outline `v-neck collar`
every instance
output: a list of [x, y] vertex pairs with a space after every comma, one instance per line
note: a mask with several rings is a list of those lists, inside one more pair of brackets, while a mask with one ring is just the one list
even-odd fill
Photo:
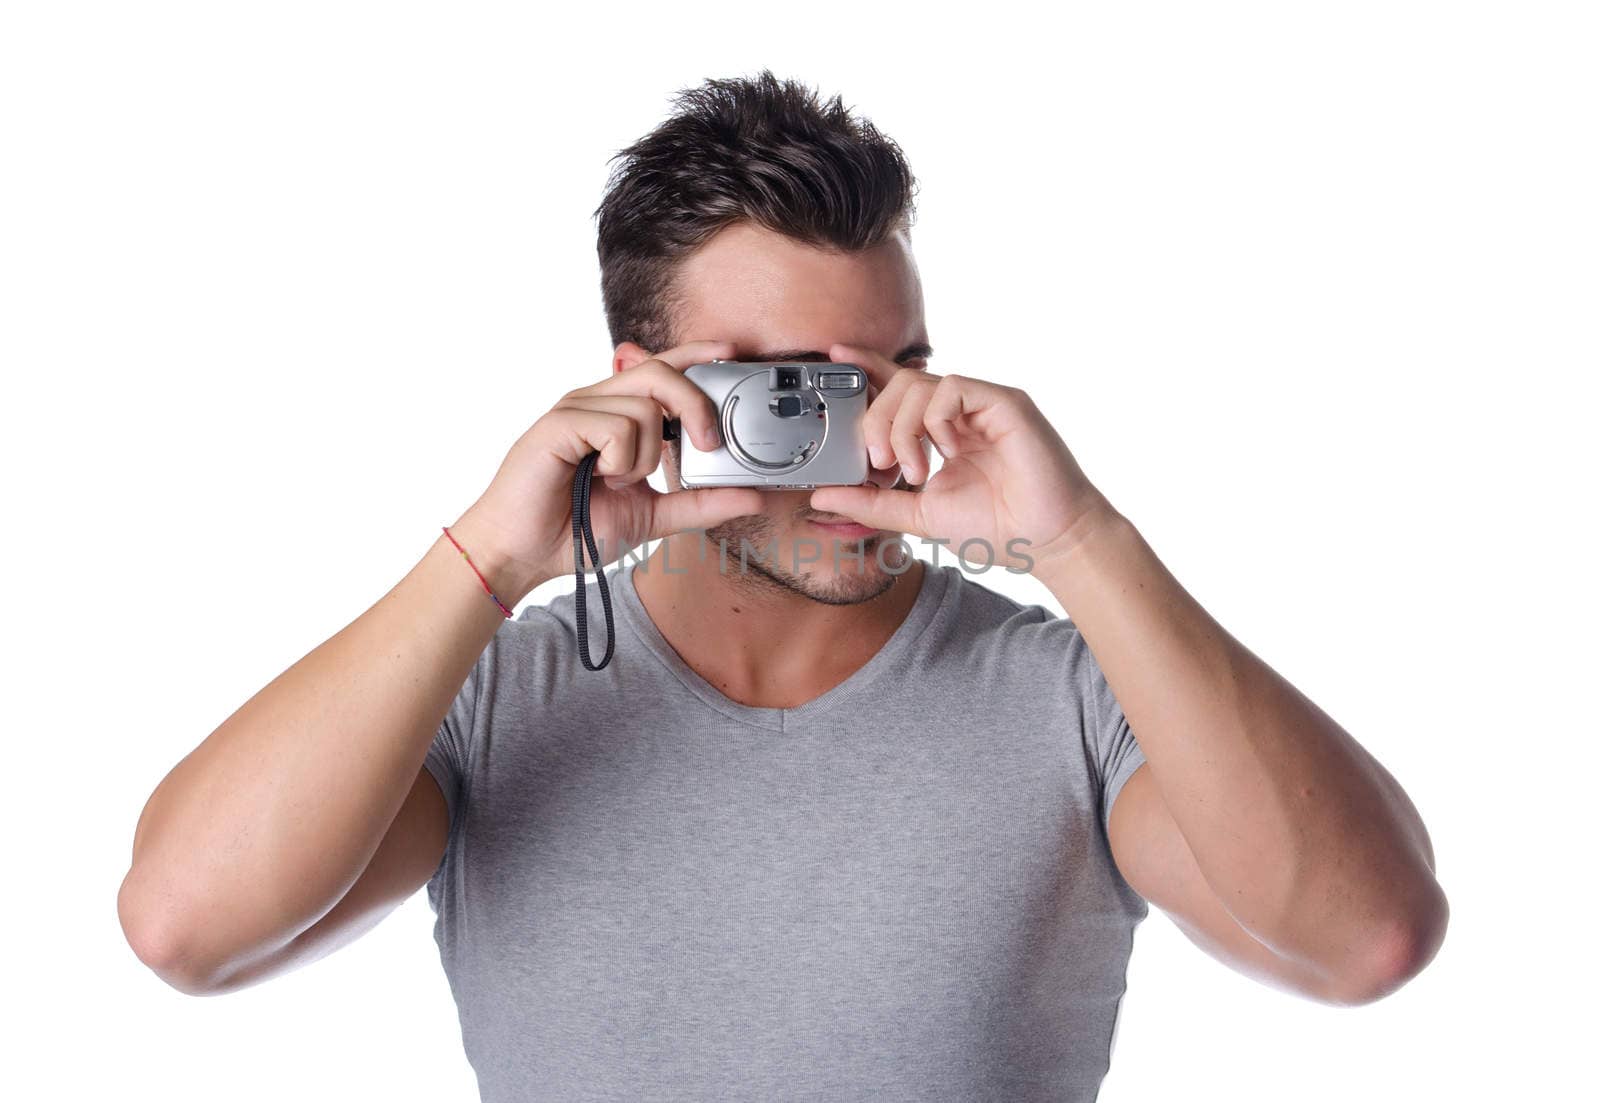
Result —
[[881, 648], [845, 680], [809, 701], [790, 708], [756, 707], [732, 700], [694, 671], [670, 645], [650, 617], [634, 586], [634, 574], [639, 562], [617, 568], [611, 582], [622, 620], [658, 661], [707, 706], [729, 718], [751, 726], [779, 732], [859, 697], [870, 683], [899, 664], [910, 647], [939, 610], [951, 588], [950, 565], [935, 566], [924, 561], [920, 589], [908, 613]]

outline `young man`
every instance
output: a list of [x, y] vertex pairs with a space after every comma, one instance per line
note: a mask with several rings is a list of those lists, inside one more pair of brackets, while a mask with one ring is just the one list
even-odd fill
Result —
[[[909, 236], [914, 181], [896, 145], [841, 106], [766, 73], [685, 92], [673, 117], [624, 153], [599, 212], [602, 289], [615, 349], [610, 377], [569, 392], [513, 446], [489, 487], [387, 596], [249, 700], [160, 784], [141, 818], [118, 908], [133, 949], [168, 982], [189, 993], [225, 992], [314, 959], [349, 941], [426, 883], [467, 1049], [485, 1098], [1093, 1098], [1108, 1065], [1133, 931], [1153, 900], [1207, 951], [1260, 980], [1330, 1003], [1375, 1000], [1419, 972], [1439, 946], [1448, 916], [1426, 831], [1399, 785], [1346, 732], [1209, 618], [1084, 472], [1023, 391], [966, 374], [935, 375]], [[682, 370], [711, 359], [840, 361], [861, 365], [871, 378], [869, 485], [811, 490], [680, 489], [677, 446], [660, 440], [665, 415], [699, 448], [715, 446], [713, 407]], [[663, 536], [651, 558], [614, 567], [615, 658], [599, 672], [579, 664], [571, 593], [506, 620], [499, 607], [572, 570], [571, 489], [577, 461], [599, 450], [592, 523], [607, 556]], [[982, 549], [975, 557], [1031, 572], [1072, 618], [1016, 603], [946, 567], [904, 556], [899, 539]], [[671, 491], [659, 494], [644, 480], [661, 464]]]

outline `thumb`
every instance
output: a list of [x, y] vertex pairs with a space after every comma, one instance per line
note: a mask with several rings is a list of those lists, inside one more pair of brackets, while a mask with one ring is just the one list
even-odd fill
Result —
[[688, 529], [705, 529], [731, 518], [760, 512], [764, 503], [762, 492], [752, 487], [725, 487], [678, 490], [655, 495], [648, 539], [666, 536]]
[[927, 537], [921, 515], [921, 494], [915, 491], [886, 489], [873, 486], [831, 486], [816, 489], [810, 499], [811, 506], [820, 511], [837, 513], [866, 526]]

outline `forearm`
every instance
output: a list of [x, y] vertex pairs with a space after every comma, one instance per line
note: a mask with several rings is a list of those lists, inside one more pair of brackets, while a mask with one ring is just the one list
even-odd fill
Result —
[[[148, 800], [135, 832], [132, 862], [119, 895], [119, 914], [137, 948], [188, 976], [199, 977], [277, 949], [309, 927], [338, 902], [364, 870], [414, 782], [433, 735], [477, 659], [505, 618], [442, 532], [417, 565], [376, 604], [255, 694], [167, 775]], [[468, 516], [450, 528], [509, 607], [532, 586], [508, 576]]]
[[1224, 630], [1177, 582], [1130, 522], [1113, 511], [1078, 544], [1037, 572], [1083, 633], [1145, 754], [1152, 778], [1212, 889], [1239, 924], [1279, 954], [1335, 973], [1370, 970], [1373, 959], [1425, 952], [1416, 945], [1437, 922], [1442, 906], [1426, 832], [1414, 808], [1394, 780], [1330, 717]]

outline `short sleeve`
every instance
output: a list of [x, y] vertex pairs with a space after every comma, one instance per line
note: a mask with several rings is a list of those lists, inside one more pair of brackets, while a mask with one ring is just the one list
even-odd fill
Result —
[[468, 751], [477, 705], [478, 693], [487, 651], [475, 663], [440, 724], [426, 753], [423, 765], [435, 779], [447, 803], [452, 833], [456, 824], [458, 809], [461, 805], [468, 760]]
[[1084, 735], [1100, 782], [1100, 815], [1108, 834], [1112, 807], [1124, 784], [1146, 760], [1121, 706], [1082, 634], [1074, 631], [1072, 662], [1075, 683], [1081, 692], [1085, 731]]
[[1105, 692], [1110, 704], [1100, 713], [1102, 728], [1104, 732], [1101, 770], [1102, 786], [1102, 818], [1109, 836], [1109, 825], [1112, 807], [1124, 784], [1146, 759], [1121, 709], [1108, 687]]

